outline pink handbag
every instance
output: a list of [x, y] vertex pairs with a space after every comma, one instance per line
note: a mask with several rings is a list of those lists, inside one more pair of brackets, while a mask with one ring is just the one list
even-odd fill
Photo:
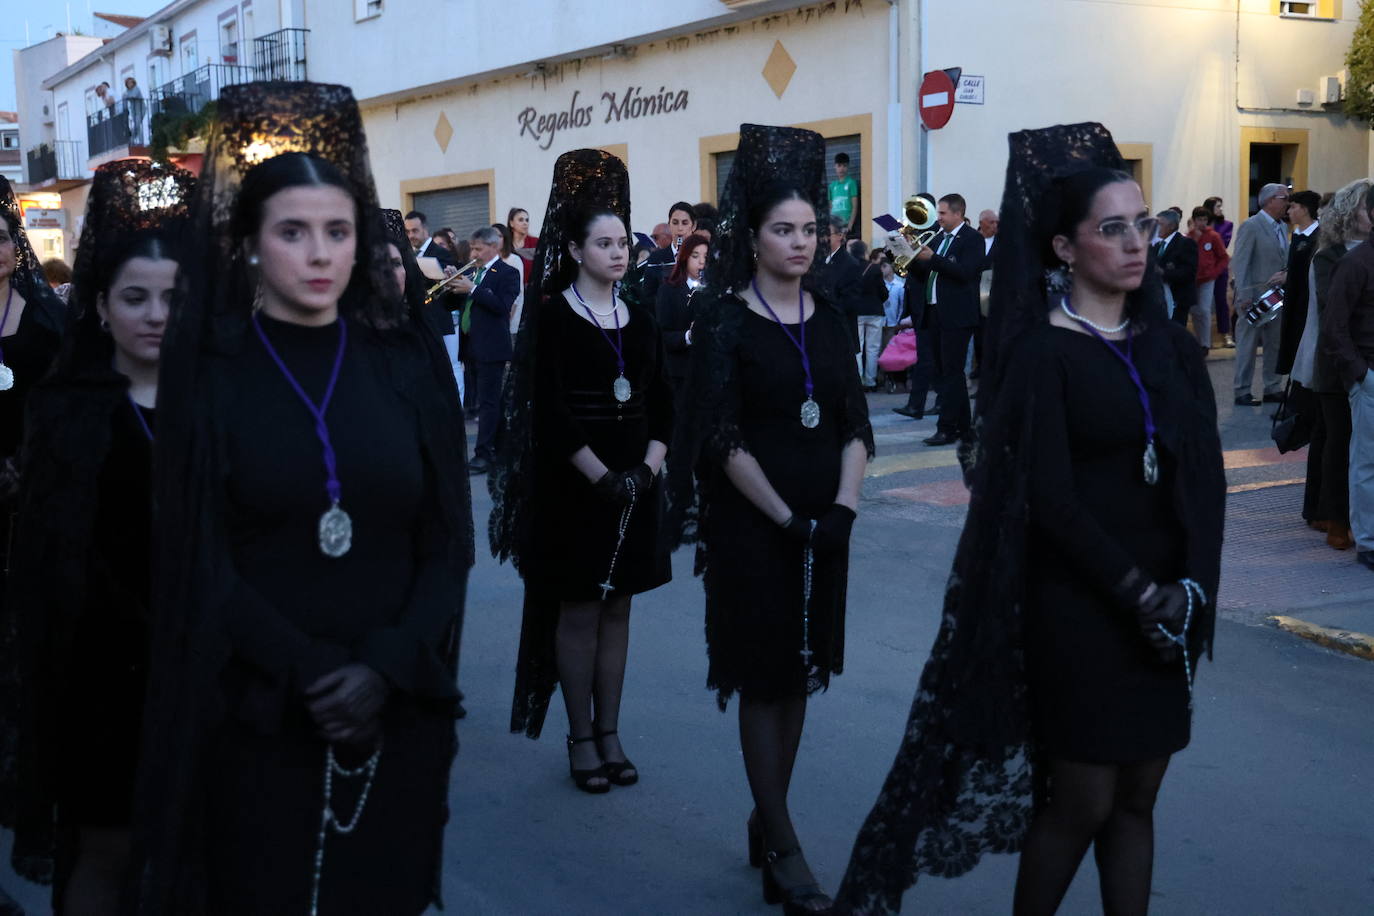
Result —
[[881, 370], [892, 373], [901, 372], [908, 369], [918, 361], [916, 333], [914, 329], [904, 329], [893, 336], [879, 357], [878, 364]]

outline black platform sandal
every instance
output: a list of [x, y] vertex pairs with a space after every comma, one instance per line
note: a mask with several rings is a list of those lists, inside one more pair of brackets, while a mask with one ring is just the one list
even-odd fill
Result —
[[[603, 753], [603, 763], [602, 767], [606, 776], [613, 785], [624, 787], [631, 786], [637, 783], [638, 779], [637, 767], [627, 759], [620, 761], [605, 761]], [[617, 735], [617, 730], [596, 733], [595, 737], [597, 741], [598, 752], [601, 752], [600, 741], [604, 738]]]
[[[569, 735], [567, 739], [567, 743], [571, 778], [579, 789], [590, 794], [603, 794], [610, 791], [610, 782], [604, 764], [590, 769], [579, 770], [574, 767], [572, 755], [574, 745], [597, 740], [594, 736], [575, 738]], [[594, 783], [593, 780], [603, 780], [599, 783]]]
[[[782, 904], [784, 916], [817, 916], [832, 913], [833, 901], [815, 882], [786, 889], [780, 886], [773, 871], [773, 865], [779, 861], [802, 853], [799, 845], [787, 850], [768, 850], [762, 872], [763, 899], [769, 905]], [[826, 905], [818, 909], [810, 908], [805, 904], [821, 901]]]

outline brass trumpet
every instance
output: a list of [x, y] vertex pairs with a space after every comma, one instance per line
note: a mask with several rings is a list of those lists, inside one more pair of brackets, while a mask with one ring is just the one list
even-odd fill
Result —
[[913, 255], [902, 255], [894, 258], [894, 272], [905, 277], [915, 253], [925, 247], [941, 230], [936, 226], [937, 216], [937, 208], [934, 200], [929, 194], [919, 193], [908, 197], [903, 204], [903, 224], [899, 232], [913, 249]]
[[474, 271], [479, 265], [478, 258], [473, 258], [456, 273], [436, 283], [428, 289], [425, 295], [424, 303], [429, 304], [444, 291], [443, 288], [470, 271]]

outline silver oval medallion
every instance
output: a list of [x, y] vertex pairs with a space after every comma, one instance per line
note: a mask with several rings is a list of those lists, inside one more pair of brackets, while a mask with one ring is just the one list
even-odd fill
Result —
[[351, 544], [353, 528], [350, 516], [335, 503], [320, 518], [318, 528], [319, 545], [322, 553], [332, 558], [343, 557], [351, 548]]
[[808, 429], [813, 429], [819, 426], [821, 416], [819, 404], [809, 397], [801, 404], [800, 417], [802, 425]]
[[625, 376], [621, 375], [614, 381], [612, 390], [614, 398], [621, 403], [627, 402], [632, 397], [632, 390], [630, 382]]
[[14, 384], [14, 374], [11, 368], [0, 362], [0, 390], [8, 390], [12, 388]]
[[1159, 479], [1159, 468], [1157, 452], [1153, 440], [1147, 444], [1143, 458], [1143, 468], [1145, 483], [1152, 486], [1157, 484]]

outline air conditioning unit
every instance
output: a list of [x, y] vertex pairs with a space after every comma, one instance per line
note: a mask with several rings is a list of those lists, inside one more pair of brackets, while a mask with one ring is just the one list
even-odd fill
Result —
[[1315, 103], [1316, 97], [1316, 93], [1310, 89], [1302, 88], [1297, 90], [1297, 105], [1302, 106], [1311, 106]]
[[1342, 78], [1338, 75], [1322, 77], [1319, 88], [1321, 97], [1324, 104], [1332, 104], [1340, 102], [1343, 96], [1343, 83]]
[[41, 110], [41, 122], [45, 125], [50, 125], [54, 124], [54, 117], [50, 104], [43, 104]]
[[162, 25], [154, 25], [149, 29], [150, 53], [162, 56], [171, 56], [173, 44], [170, 26]]

